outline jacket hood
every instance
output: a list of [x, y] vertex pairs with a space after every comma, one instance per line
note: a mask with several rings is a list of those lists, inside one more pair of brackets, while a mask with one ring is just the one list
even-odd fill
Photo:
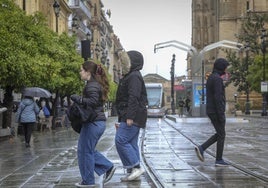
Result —
[[221, 75], [225, 74], [225, 70], [229, 65], [228, 61], [226, 59], [222, 58], [218, 58], [218, 60], [217, 58], [214, 64], [213, 71], [217, 72]]
[[25, 106], [31, 105], [34, 101], [31, 99], [26, 98], [22, 100], [23, 105], [27, 105]]
[[138, 70], [141, 70], [143, 68], [144, 60], [143, 61], [143, 56], [140, 52], [132, 50], [133, 51], [128, 51], [127, 53], [129, 57], [131, 66], [130, 68], [130, 72]]

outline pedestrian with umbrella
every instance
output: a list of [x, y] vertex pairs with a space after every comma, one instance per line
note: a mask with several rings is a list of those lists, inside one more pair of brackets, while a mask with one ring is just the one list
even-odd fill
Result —
[[37, 120], [38, 115], [40, 111], [40, 109], [36, 102], [35, 103], [34, 97], [39, 97], [48, 98], [52, 96], [50, 92], [45, 89], [37, 87], [27, 87], [21, 92], [24, 97], [20, 103], [16, 116], [16, 122], [20, 123], [23, 127], [24, 134], [25, 138], [25, 145], [26, 147], [30, 147], [31, 134]]
[[36, 119], [40, 109], [34, 100], [35, 99], [31, 96], [24, 96], [24, 97], [20, 103], [20, 104], [17, 111], [16, 118], [16, 122], [20, 123], [23, 127], [24, 134], [25, 140], [25, 145], [27, 148], [30, 147], [30, 142], [33, 128], [37, 119]]

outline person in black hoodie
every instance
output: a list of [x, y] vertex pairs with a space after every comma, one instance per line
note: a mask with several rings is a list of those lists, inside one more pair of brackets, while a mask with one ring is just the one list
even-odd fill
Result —
[[140, 157], [138, 145], [138, 139], [140, 128], [145, 128], [147, 117], [147, 110], [146, 105], [148, 104], [146, 91], [144, 81], [140, 72], [143, 67], [143, 57], [141, 53], [137, 51], [128, 51], [127, 54], [129, 58], [131, 66], [130, 65], [130, 70], [120, 81], [117, 92], [116, 97], [116, 110], [117, 108], [119, 126], [117, 129], [115, 137], [115, 142], [117, 151], [125, 169], [127, 169], [128, 175], [121, 178], [121, 181], [130, 181], [135, 180], [143, 174], [144, 170], [140, 166]]
[[216, 133], [213, 135], [205, 142], [202, 145], [195, 147], [195, 150], [198, 158], [202, 161], [204, 161], [204, 156], [203, 154], [206, 149], [216, 142], [217, 142], [216, 159], [215, 166], [229, 166], [222, 158], [224, 146], [225, 136], [225, 124], [226, 120], [225, 115], [225, 107], [226, 103], [225, 96], [225, 87], [222, 80], [221, 76], [224, 75], [227, 68], [229, 64], [224, 58], [219, 58], [215, 61], [212, 74], [208, 78], [206, 85], [206, 99], [207, 101], [206, 106], [207, 114], [213, 125], [215, 129]]

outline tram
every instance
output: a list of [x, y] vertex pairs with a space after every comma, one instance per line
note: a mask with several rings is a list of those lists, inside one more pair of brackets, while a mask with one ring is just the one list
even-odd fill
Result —
[[164, 96], [163, 87], [161, 83], [146, 83], [145, 85], [147, 93], [148, 104], [147, 111], [147, 116], [150, 117], [162, 117], [165, 115], [166, 111], [164, 105]]

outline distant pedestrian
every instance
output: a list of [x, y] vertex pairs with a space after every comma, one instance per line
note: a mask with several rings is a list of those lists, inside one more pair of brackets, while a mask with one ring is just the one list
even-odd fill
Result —
[[24, 134], [25, 138], [25, 145], [26, 147], [30, 147], [30, 143], [32, 131], [34, 127], [37, 120], [37, 116], [39, 112], [39, 107], [34, 100], [33, 97], [27, 96], [25, 96], [20, 103], [20, 104], [17, 111], [16, 118], [16, 122], [20, 123], [23, 127]]
[[41, 108], [39, 114], [39, 118], [43, 119], [48, 118], [49, 118], [50, 114], [50, 112], [46, 104], [46, 101], [42, 100], [44, 101], [41, 101]]
[[143, 67], [143, 57], [141, 53], [137, 51], [128, 51], [127, 54], [129, 58], [130, 64], [130, 69], [128, 73], [124, 75], [119, 84], [116, 97], [116, 110], [117, 108], [119, 126], [117, 129], [115, 137], [115, 142], [117, 151], [125, 169], [127, 169], [127, 176], [121, 178], [121, 181], [132, 181], [137, 179], [145, 172], [140, 165], [140, 156], [138, 144], [138, 140], [140, 128], [145, 128], [147, 117], [147, 111], [146, 106], [148, 102], [147, 97], [144, 81], [140, 72]]
[[228, 163], [225, 162], [222, 157], [223, 155], [225, 136], [226, 135], [225, 130], [225, 125], [226, 121], [225, 114], [225, 107], [226, 103], [225, 96], [225, 87], [221, 76], [224, 75], [227, 68], [229, 64], [224, 58], [220, 58], [215, 61], [212, 74], [208, 78], [206, 85], [206, 96], [207, 104], [206, 106], [207, 114], [211, 121], [215, 129], [216, 133], [212, 136], [205, 142], [201, 145], [196, 147], [195, 150], [198, 157], [201, 161], [204, 161], [204, 151], [213, 144], [217, 141], [216, 154], [216, 159], [215, 166], [228, 166]]
[[178, 103], [179, 110], [178, 108], [179, 112], [178, 113], [179, 117], [183, 117], [183, 112], [185, 103], [184, 102], [181, 98]]
[[185, 105], [187, 113], [189, 114], [190, 110], [190, 104], [191, 100], [187, 97], [185, 101]]
[[98, 175], [104, 175], [103, 183], [107, 183], [112, 177], [115, 171], [115, 168], [112, 162], [107, 159], [106, 157], [96, 150], [96, 146], [99, 140], [103, 134], [105, 130], [106, 126], [106, 118], [104, 112], [103, 106], [108, 97], [109, 87], [109, 83], [105, 71], [101, 66], [102, 65], [97, 64], [92, 61], [87, 61], [82, 64], [80, 69], [80, 73], [81, 79], [86, 82], [83, 92], [83, 96], [75, 95], [71, 95], [71, 100], [75, 103], [85, 106], [90, 106], [96, 112], [97, 116], [93, 122], [87, 122], [82, 124], [82, 126], [78, 142], [78, 149], [77, 153], [78, 157], [78, 162], [80, 173], [82, 178], [82, 182], [74, 184], [78, 187], [95, 187], [95, 182], [94, 171]]

